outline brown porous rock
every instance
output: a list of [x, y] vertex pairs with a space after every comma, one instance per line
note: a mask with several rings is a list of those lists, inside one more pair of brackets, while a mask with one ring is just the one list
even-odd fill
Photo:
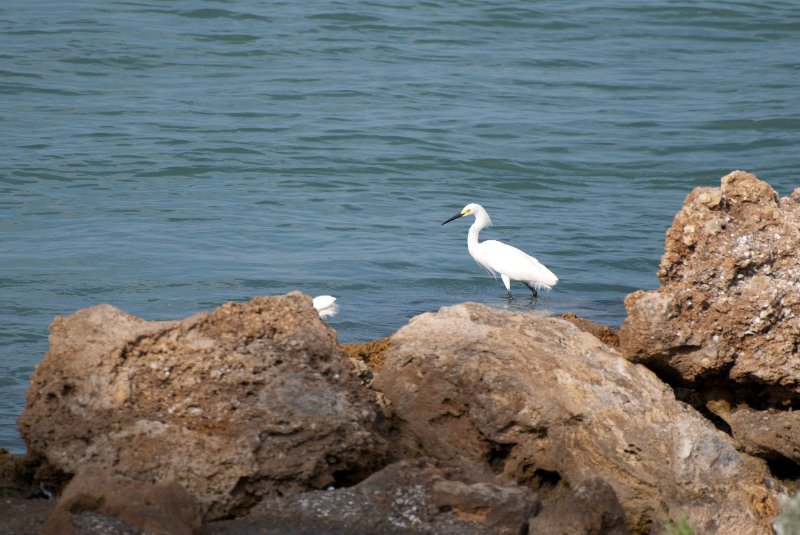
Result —
[[621, 350], [628, 359], [647, 365], [670, 383], [696, 391], [698, 402], [723, 420], [746, 450], [770, 460], [787, 459], [800, 464], [800, 412], [795, 410], [800, 389], [800, 204], [793, 198], [781, 198], [767, 183], [748, 173], [737, 170], [722, 178], [720, 188], [699, 187], [690, 193], [666, 234], [665, 247], [658, 274], [662, 287], [652, 291], [637, 291], [627, 296], [625, 303], [628, 314], [620, 329]]
[[335, 332], [319, 319], [309, 297], [295, 291], [284, 296], [258, 297], [246, 303], [229, 303], [179, 321], [146, 321], [104, 304], [53, 321], [50, 336], [50, 351], [36, 368], [19, 425], [31, 453], [68, 475], [93, 467], [148, 483], [175, 481], [201, 502], [206, 520], [240, 514], [265, 497], [289, 494], [364, 478], [382, 464], [386, 443], [373, 430], [376, 413], [372, 396], [351, 373], [350, 363], [337, 349]]
[[800, 394], [800, 218], [800, 204], [789, 198], [779, 198], [769, 185], [751, 174], [736, 171], [722, 178], [721, 188], [697, 188], [689, 194], [666, 235], [665, 248], [658, 274], [662, 287], [657, 290], [633, 292], [624, 300], [628, 315], [620, 330], [621, 348], [626, 357], [659, 370], [669, 370], [688, 383], [704, 378], [721, 376], [733, 382], [778, 385]]

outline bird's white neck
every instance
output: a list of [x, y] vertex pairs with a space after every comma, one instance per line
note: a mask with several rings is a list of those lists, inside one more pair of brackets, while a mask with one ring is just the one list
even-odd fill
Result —
[[476, 217], [476, 219], [470, 227], [468, 233], [468, 249], [473, 256], [475, 256], [473, 252], [478, 245], [478, 239], [480, 231], [486, 226], [486, 223], [480, 219]]

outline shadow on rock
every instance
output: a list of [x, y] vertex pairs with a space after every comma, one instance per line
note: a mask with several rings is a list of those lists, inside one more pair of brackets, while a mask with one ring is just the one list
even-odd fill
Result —
[[274, 534], [326, 534], [330, 535], [377, 534], [399, 534], [476, 535], [481, 534], [516, 535], [526, 530], [529, 517], [538, 510], [539, 501], [535, 494], [527, 488], [487, 481], [485, 477], [478, 479], [461, 469], [424, 459], [401, 461], [387, 467], [351, 488], [311, 492], [263, 502], [253, 509], [247, 519], [217, 522], [208, 526], [208, 535], [244, 535], [268, 532]]

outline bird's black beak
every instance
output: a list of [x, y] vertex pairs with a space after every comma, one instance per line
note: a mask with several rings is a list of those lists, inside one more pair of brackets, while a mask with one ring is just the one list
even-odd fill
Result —
[[461, 217], [465, 214], [461, 213], [457, 213], [457, 214], [443, 222], [442, 225], [443, 225]]

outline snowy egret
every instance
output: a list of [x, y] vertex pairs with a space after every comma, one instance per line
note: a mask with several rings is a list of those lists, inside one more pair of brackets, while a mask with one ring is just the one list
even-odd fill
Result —
[[338, 311], [338, 306], [335, 302], [336, 298], [329, 295], [320, 295], [312, 299], [313, 307], [318, 311], [320, 318], [325, 318], [334, 316]]
[[498, 272], [511, 299], [510, 280], [516, 280], [521, 281], [532, 291], [533, 297], [537, 297], [539, 289], [544, 288], [548, 290], [558, 282], [558, 278], [548, 269], [535, 258], [514, 247], [495, 240], [478, 241], [478, 237], [481, 230], [491, 224], [491, 219], [485, 209], [479, 204], [472, 203], [467, 205], [457, 214], [442, 223], [442, 225], [466, 215], [475, 215], [475, 220], [468, 231], [468, 251], [475, 261], [495, 277]]

